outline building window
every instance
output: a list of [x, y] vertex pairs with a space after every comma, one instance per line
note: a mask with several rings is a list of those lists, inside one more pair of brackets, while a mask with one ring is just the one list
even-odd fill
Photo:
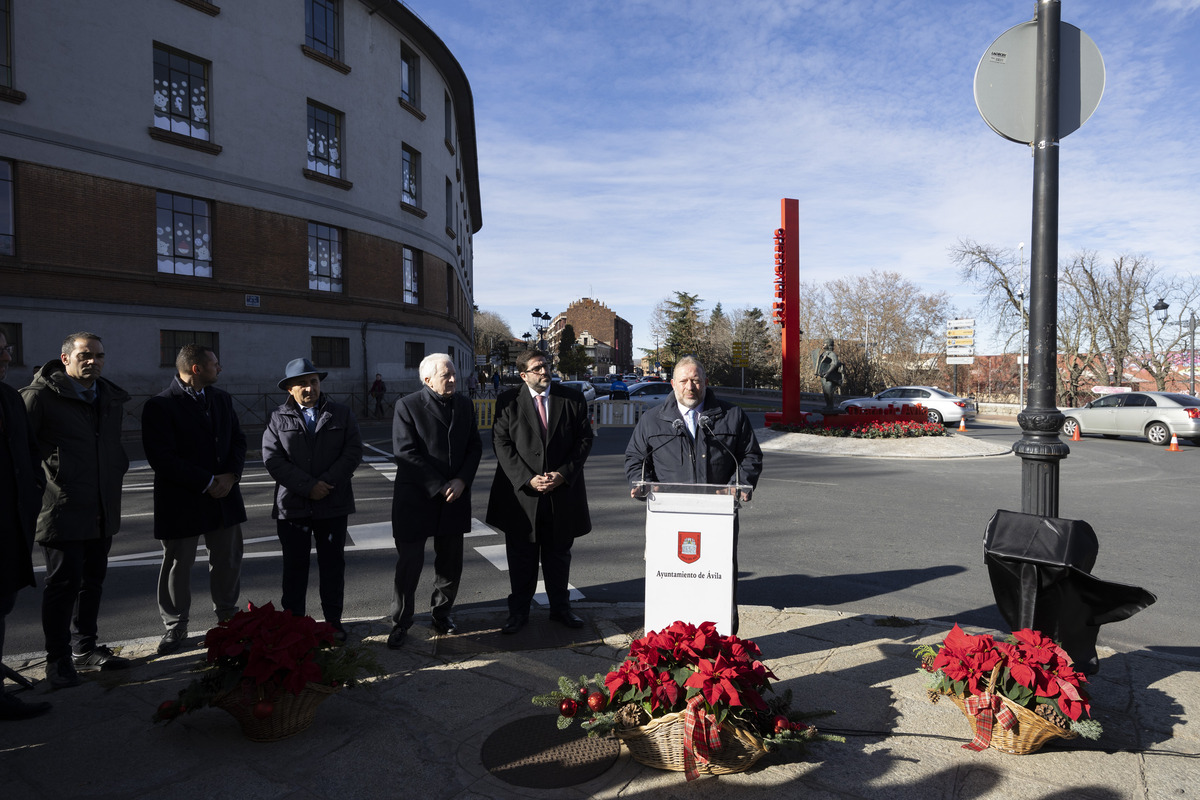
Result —
[[0, 0], [0, 86], [12, 88], [11, 31], [11, 0]]
[[337, 337], [323, 337], [313, 336], [311, 340], [311, 357], [314, 365], [321, 368], [348, 368], [350, 364], [350, 349], [349, 338]]
[[22, 323], [0, 322], [0, 333], [4, 334], [7, 343], [7, 347], [11, 348], [11, 357], [10, 366], [24, 366], [22, 343]]
[[342, 289], [342, 234], [340, 229], [310, 221], [308, 225], [308, 265], [309, 289], [340, 293]]
[[15, 255], [14, 190], [12, 161], [0, 160], [0, 255], [11, 256]]
[[339, 112], [309, 101], [308, 106], [308, 121], [307, 162], [308, 169], [319, 174], [340, 178], [342, 174], [340, 140], [342, 132], [342, 121], [343, 115]]
[[444, 130], [445, 144], [453, 155], [455, 150], [454, 146], [453, 123], [453, 106], [450, 96], [447, 92], [444, 96]]
[[447, 313], [453, 316], [455, 310], [456, 290], [456, 284], [453, 267], [447, 263], [445, 272], [446, 278], [446, 309]]
[[445, 184], [445, 224], [447, 231], [451, 236], [455, 236], [454, 229], [455, 224], [454, 205], [454, 189], [451, 181], [447, 178]]
[[157, 195], [156, 210], [157, 260], [159, 272], [207, 278], [212, 278], [211, 247], [211, 218], [209, 202], [202, 199], [159, 191]]
[[162, 45], [154, 45], [154, 80], [153, 101], [154, 128], [205, 141], [210, 141], [209, 88], [209, 63]]
[[420, 208], [420, 153], [407, 146], [402, 146], [403, 167], [402, 176], [402, 202], [414, 207]]
[[335, 59], [339, 57], [340, 23], [339, 18], [339, 0], [306, 0], [306, 44], [318, 52]]
[[405, 367], [408, 369], [417, 369], [420, 363], [425, 357], [425, 344], [422, 342], [413, 342], [409, 341], [405, 343]]
[[411, 304], [419, 304], [419, 280], [418, 275], [419, 265], [416, 255], [412, 249], [405, 247], [402, 251], [403, 273], [403, 302]]
[[217, 332], [196, 331], [160, 330], [160, 366], [174, 368], [177, 356], [182, 347], [188, 344], [194, 343], [210, 349], [219, 355], [219, 336]]
[[416, 109], [420, 109], [419, 74], [419, 57], [407, 46], [401, 45], [401, 88], [400, 101]]

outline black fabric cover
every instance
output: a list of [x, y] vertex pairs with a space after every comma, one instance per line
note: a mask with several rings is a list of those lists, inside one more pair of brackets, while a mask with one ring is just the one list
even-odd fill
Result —
[[1126, 619], [1155, 602], [1155, 595], [1139, 587], [1101, 580], [1090, 574], [1099, 549], [1094, 529], [1084, 521], [1044, 517], [999, 509], [986, 527], [984, 554], [995, 598], [1001, 614], [1014, 631], [1026, 628], [1036, 629], [1060, 642], [1075, 663], [1075, 669], [1093, 675], [1098, 669], [1096, 643], [1100, 625]]

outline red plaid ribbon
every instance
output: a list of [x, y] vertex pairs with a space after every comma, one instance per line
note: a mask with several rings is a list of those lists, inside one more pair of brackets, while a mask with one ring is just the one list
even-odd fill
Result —
[[700, 705], [703, 700], [702, 694], [698, 694], [688, 702], [685, 712], [684, 745], [684, 755], [685, 777], [688, 782], [699, 777], [698, 764], [708, 762], [711, 751], [721, 749], [720, 735], [720, 725]]
[[969, 696], [965, 698], [965, 706], [968, 713], [976, 718], [975, 735], [972, 741], [962, 746], [965, 749], [970, 749], [977, 752], [985, 749], [989, 746], [992, 736], [994, 722], [998, 722], [1004, 730], [1010, 730], [1016, 722], [1016, 718], [1012, 711], [1004, 704], [998, 695], [986, 692], [979, 696]]

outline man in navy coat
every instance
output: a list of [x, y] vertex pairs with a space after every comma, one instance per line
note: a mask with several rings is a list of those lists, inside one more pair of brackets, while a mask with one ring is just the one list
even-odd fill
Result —
[[183, 346], [176, 360], [177, 374], [165, 390], [145, 403], [142, 416], [142, 437], [145, 454], [154, 472], [154, 537], [162, 541], [163, 559], [158, 582], [158, 606], [166, 631], [157, 647], [160, 655], [176, 652], [187, 640], [191, 600], [190, 575], [201, 535], [209, 555], [210, 592], [218, 622], [232, 617], [238, 610], [243, 543], [240, 524], [247, 520], [239, 485], [248, 446], [229, 394], [214, 386], [222, 369], [215, 351], [197, 343]]
[[393, 625], [386, 644], [393, 650], [402, 647], [414, 615], [415, 594], [423, 567], [426, 538], [434, 537], [435, 581], [431, 600], [432, 628], [440, 634], [453, 633], [457, 628], [450, 614], [457, 593], [462, 571], [464, 534], [471, 529], [471, 487], [483, 452], [473, 405], [468, 398], [455, 392], [456, 374], [451, 357], [443, 352], [426, 356], [418, 366], [423, 387], [397, 401], [393, 419], [393, 450], [397, 465], [392, 514], [393, 535], [398, 555], [391, 616]]
[[523, 384], [502, 394], [497, 402], [492, 435], [497, 467], [487, 510], [486, 522], [504, 532], [510, 579], [509, 615], [501, 633], [516, 634], [528, 621], [529, 609], [536, 590], [539, 560], [550, 607], [550, 620], [576, 629], [585, 623], [571, 611], [569, 599], [569, 573], [573, 540], [591, 531], [583, 467], [594, 441], [586, 403], [581, 392], [552, 383], [546, 354], [533, 350], [518, 355], [517, 364]]

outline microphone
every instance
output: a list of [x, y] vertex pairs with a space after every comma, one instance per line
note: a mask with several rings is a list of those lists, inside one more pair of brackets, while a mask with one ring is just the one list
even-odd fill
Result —
[[737, 488], [741, 486], [740, 473], [740, 463], [737, 457], [729, 447], [724, 442], [720, 437], [716, 436], [711, 426], [711, 417], [701, 414], [697, 416], [700, 425], [707, 435], [708, 439], [717, 443], [733, 460], [735, 467], [735, 479]]
[[658, 450], [674, 441], [686, 431], [686, 423], [681, 419], [676, 419], [672, 421], [672, 434], [655, 434], [659, 437], [666, 437], [666, 440], [657, 445], [651, 447], [642, 460], [642, 468], [640, 484], [639, 498], [644, 497], [646, 480], [645, 479], [646, 465], [653, 455]]

